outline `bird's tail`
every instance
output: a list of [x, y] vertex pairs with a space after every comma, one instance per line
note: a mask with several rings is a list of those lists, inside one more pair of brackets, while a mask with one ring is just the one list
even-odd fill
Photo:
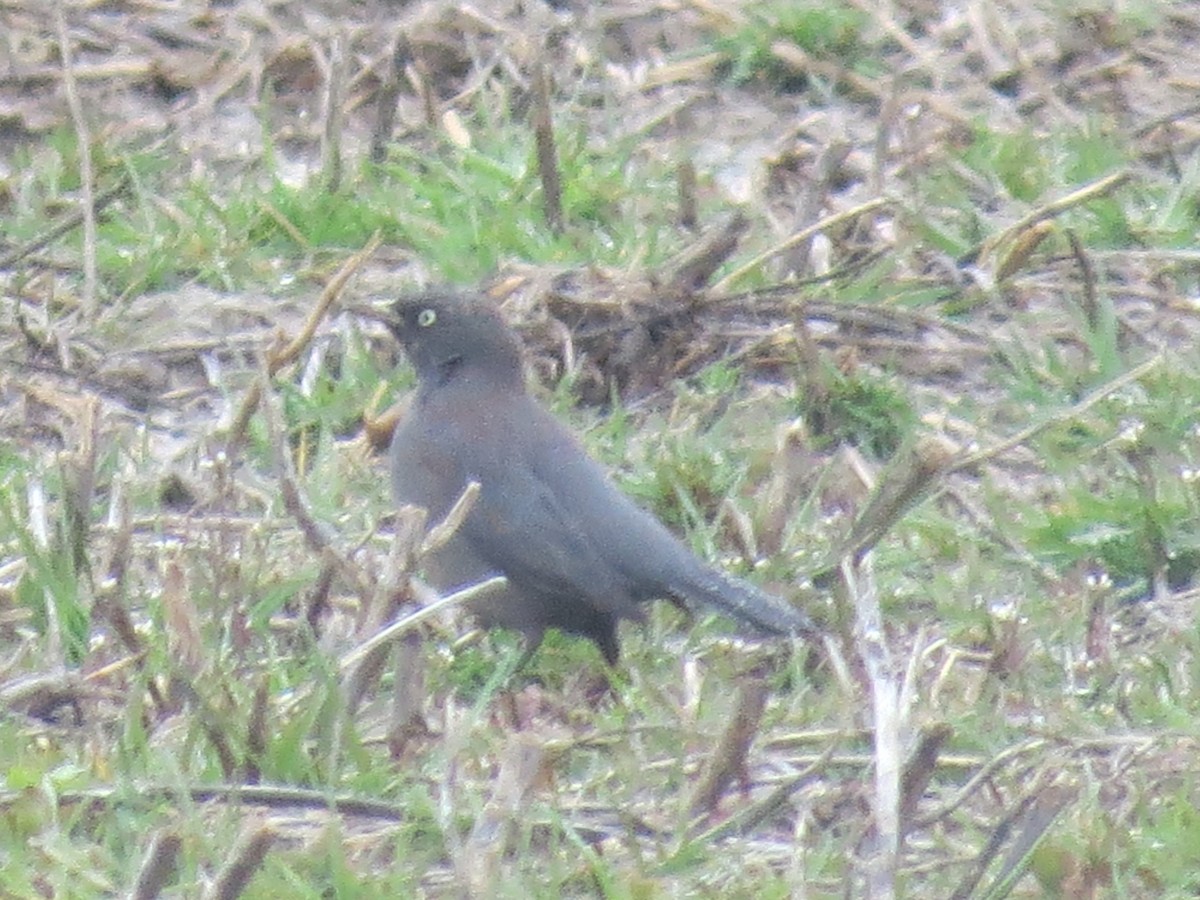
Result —
[[740, 622], [772, 635], [817, 635], [820, 631], [807, 615], [784, 601], [763, 591], [750, 583], [718, 571], [707, 568], [688, 581], [685, 590], [678, 592], [682, 601], [702, 603], [714, 607]]

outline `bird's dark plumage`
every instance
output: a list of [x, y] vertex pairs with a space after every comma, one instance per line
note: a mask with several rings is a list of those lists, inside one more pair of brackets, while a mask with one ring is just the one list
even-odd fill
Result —
[[655, 598], [712, 605], [740, 622], [770, 634], [808, 633], [813, 627], [805, 615], [749, 584], [704, 564], [652, 516], [623, 495], [557, 419], [537, 403], [525, 390], [519, 339], [484, 296], [432, 292], [399, 299], [387, 321], [416, 370], [419, 382], [414, 400], [396, 430], [391, 449], [392, 487], [396, 501], [426, 507], [433, 522], [445, 516], [470, 481], [480, 482], [480, 497], [453, 538], [424, 562], [427, 576], [436, 589], [447, 592], [496, 575], [506, 575], [508, 586], [481, 599], [472, 607], [483, 625], [519, 629], [534, 648], [548, 627], [593, 639], [611, 664], [618, 658], [616, 627], [620, 618], [642, 619], [642, 604]]

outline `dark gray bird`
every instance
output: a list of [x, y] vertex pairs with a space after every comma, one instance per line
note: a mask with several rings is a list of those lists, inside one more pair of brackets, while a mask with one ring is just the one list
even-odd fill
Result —
[[559, 421], [539, 405], [525, 389], [520, 341], [485, 296], [431, 292], [399, 299], [385, 321], [403, 346], [420, 380], [414, 400], [396, 429], [391, 447], [392, 490], [396, 501], [427, 508], [431, 522], [443, 518], [471, 480], [481, 484], [478, 499], [456, 534], [424, 563], [426, 578], [443, 593], [503, 574], [508, 585], [477, 600], [472, 608], [483, 626], [512, 628], [525, 634], [531, 652], [549, 627], [592, 639], [611, 665], [618, 661], [617, 624], [621, 618], [644, 619], [643, 603], [666, 598], [680, 605], [707, 604], [766, 634], [788, 635], [815, 632], [809, 618], [791, 606], [702, 562], [658, 521], [627, 498]]

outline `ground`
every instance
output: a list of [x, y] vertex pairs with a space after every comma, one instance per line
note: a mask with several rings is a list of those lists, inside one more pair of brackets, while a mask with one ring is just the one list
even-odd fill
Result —
[[[0, 755], [0, 894], [6, 897], [181, 896], [1193, 896], [1200, 887], [1197, 742], [1198, 295], [1200, 12], [1190, 4], [771, 2], [506, 3], [8, 2], [0, 4]], [[707, 558], [808, 609], [827, 634], [793, 646], [743, 635], [724, 619], [657, 606], [647, 623], [626, 625], [615, 671], [586, 643], [555, 635], [524, 667], [514, 635], [478, 635], [460, 608], [379, 630], [418, 607], [422, 522], [389, 502], [382, 450], [412, 374], [367, 308], [431, 283], [488, 291], [526, 342], [532, 388], [634, 495]]]

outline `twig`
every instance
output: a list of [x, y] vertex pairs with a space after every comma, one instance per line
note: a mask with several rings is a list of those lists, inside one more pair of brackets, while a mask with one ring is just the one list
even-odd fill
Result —
[[667, 262], [662, 268], [663, 274], [662, 283], [666, 289], [687, 295], [700, 291], [716, 271], [734, 251], [749, 226], [746, 216], [739, 211], [722, 219], [709, 228], [694, 242]]
[[[1053, 814], [1048, 821], [1042, 819], [1045, 827], [1049, 826], [1065, 804], [1074, 798], [1074, 794], [1054, 790], [1048, 774], [1044, 772], [1038, 783], [1034, 784], [994, 829], [987, 842], [960, 883], [950, 895], [953, 900], [967, 900], [972, 897], [985, 896], [1007, 896], [1007, 891], [996, 893], [989, 890], [982, 894], [976, 892], [988, 868], [1018, 824], [1036, 816], [1036, 811], [1044, 804], [1053, 810]], [[1044, 827], [1037, 835], [1044, 834]]]
[[682, 855], [691, 847], [701, 845], [711, 845], [732, 836], [750, 834], [762, 823], [785, 807], [793, 794], [811, 782], [820, 772], [824, 771], [834, 754], [837, 741], [831, 741], [825, 752], [815, 759], [802, 771], [788, 778], [776, 787], [762, 800], [727, 820], [719, 823], [707, 831], [697, 835], [683, 845], [676, 855]]
[[322, 293], [317, 304], [299, 334], [281, 350], [269, 356], [268, 361], [270, 374], [274, 375], [284, 366], [296, 360], [311, 341], [320, 323], [349, 280], [380, 246], [382, 242], [382, 236], [378, 232], [371, 237], [363, 248], [348, 259], [329, 281]]
[[[363, 248], [348, 259], [329, 281], [300, 333], [282, 348], [270, 348], [267, 352], [267, 376], [273, 376], [289, 363], [297, 359], [311, 340], [318, 326], [349, 280], [381, 244], [381, 236], [376, 232]], [[229, 457], [234, 457], [239, 449], [254, 410], [258, 408], [262, 392], [262, 380], [256, 380], [248, 388], [230, 429], [226, 452]]]
[[886, 197], [878, 197], [867, 202], [824, 218], [790, 236], [775, 246], [765, 251], [731, 273], [712, 286], [711, 293], [715, 295], [728, 291], [732, 285], [760, 267], [764, 263], [776, 255], [804, 242], [821, 232], [891, 204], [891, 200]]
[[[1078, 418], [1091, 407], [1127, 384], [1137, 380], [1158, 366], [1165, 358], [1160, 352], [1140, 365], [1106, 384], [1072, 407], [979, 451], [950, 459], [941, 440], [931, 437], [920, 441], [904, 455], [897, 454], [897, 458], [878, 482], [865, 509], [856, 519], [850, 534], [838, 548], [837, 557], [859, 558], [874, 545], [908, 512], [934, 495], [942, 495], [949, 475], [972, 469], [1025, 443], [1056, 423]], [[816, 582], [824, 581], [833, 570], [835, 564], [829, 563], [815, 570], [812, 577]]]
[[547, 223], [554, 233], [561, 233], [563, 227], [562, 190], [551, 111], [549, 77], [543, 60], [539, 58], [536, 64], [533, 79], [533, 119], [538, 166], [543, 192], [543, 208]]
[[[798, 201], [792, 227], [802, 230], [808, 227], [817, 219], [841, 167], [853, 148], [849, 141], [835, 140], [823, 149], [810, 168], [809, 177]], [[789, 279], [806, 275], [813, 270], [811, 257], [813, 235], [790, 246], [787, 256], [781, 255], [775, 271], [784, 279]]]
[[[928, 786], [936, 772], [942, 747], [953, 734], [953, 729], [947, 723], [938, 723], [922, 730], [916, 747], [906, 761], [901, 783], [900, 825], [904, 834], [911, 833], [916, 809]], [[917, 658], [919, 654], [913, 653], [913, 660]]]
[[[856, 517], [850, 532], [837, 549], [836, 559], [849, 558], [858, 560], [889, 532], [896, 523], [932, 493], [944, 488], [944, 476], [952, 462], [953, 445], [944, 437], [925, 436], [898, 452], [883, 474], [878, 477], [866, 505]], [[813, 577], [818, 578], [837, 564], [832, 563]]]
[[1031, 228], [1038, 223], [1057, 216], [1075, 207], [1101, 196], [1108, 194], [1122, 186], [1132, 178], [1132, 173], [1127, 170], [1121, 170], [1034, 210], [1007, 228], [976, 245], [959, 259], [959, 265], [968, 265], [974, 262], [990, 248], [1000, 245]]
[[268, 851], [279, 835], [273, 827], [256, 822], [250, 825], [231, 853], [231, 858], [205, 895], [206, 900], [234, 900], [241, 895], [255, 873], [260, 869]]
[[1144, 138], [1158, 128], [1176, 122], [1181, 119], [1193, 117], [1200, 114], [1200, 103], [1191, 103], [1150, 120], [1137, 128], [1133, 133], [1136, 138]]
[[[408, 807], [378, 800], [346, 795], [331, 796], [328, 790], [274, 785], [206, 784], [180, 788], [172, 784], [143, 784], [139, 786], [124, 784], [118, 787], [55, 792], [53, 799], [61, 808], [79, 804], [129, 807], [138, 804], [151, 807], [185, 798], [193, 803], [223, 803], [240, 806], [254, 805], [277, 809], [303, 809], [326, 810], [345, 816], [357, 816], [399, 822], [412, 814]], [[9, 809], [27, 801], [28, 793], [22, 790], [0, 791], [0, 809]]]
[[[25, 243], [0, 256], [0, 270], [11, 268], [14, 264], [34, 254], [84, 222], [87, 208], [79, 208], [65, 215], [59, 221], [44, 232]], [[92, 213], [97, 214], [128, 190], [132, 183], [132, 177], [128, 171], [124, 171], [116, 183], [95, 197], [90, 209]]]
[[[374, 635], [386, 622], [390, 621], [400, 607], [413, 597], [411, 577], [419, 562], [421, 542], [425, 537], [427, 512], [424, 508], [404, 504], [396, 512], [395, 530], [382, 577], [378, 579], [369, 594], [363, 596], [354, 636], [358, 638]], [[386, 665], [390, 647], [381, 644], [365, 655], [361, 663], [352, 670], [343, 681], [347, 710], [353, 714]]]
[[340, 30], [332, 36], [326, 70], [326, 89], [324, 93], [324, 116], [321, 149], [323, 187], [327, 193], [336, 193], [340, 186], [343, 172], [341, 137], [343, 126], [342, 94], [346, 67], [345, 36]]
[[173, 695], [186, 699], [195, 707], [199, 724], [217, 757], [223, 776], [228, 779], [237, 776], [241, 770], [236, 753], [227, 735], [227, 724], [208, 701], [197, 689], [195, 681], [183, 667], [168, 656], [167, 666], [169, 670]]
[[268, 743], [270, 704], [270, 680], [267, 672], [260, 674], [255, 690], [246, 729], [246, 751], [244, 759], [244, 781], [249, 784], [257, 784], [261, 778], [261, 763], [266, 757]]
[[548, 764], [548, 744], [530, 733], [517, 731], [510, 739], [502, 754], [492, 793], [465, 840], [452, 846], [451, 857], [461, 881], [470, 887], [467, 896], [478, 897], [494, 896], [501, 864], [511, 849], [537, 788], [545, 781]]
[[343, 656], [339, 663], [340, 670], [346, 672], [378, 647], [391, 641], [401, 634], [432, 617], [446, 608], [471, 601], [478, 597], [507, 584], [507, 579], [501, 576], [497, 576], [458, 591], [427, 605], [410, 615], [396, 621], [356, 647]]
[[1074, 229], [1067, 229], [1066, 233], [1073, 258], [1082, 277], [1083, 308], [1089, 327], [1093, 330], [1098, 329], [1101, 323], [1100, 306], [1097, 296], [1095, 271], [1079, 237]]
[[252, 387], [258, 387], [256, 392], [263, 400], [261, 405], [270, 445], [273, 451], [276, 474], [285, 508], [298, 526], [308, 549], [318, 556], [334, 564], [354, 585], [359, 594], [365, 598], [372, 594], [370, 582], [361, 569], [334, 545], [334, 537], [325, 525], [316, 518], [297, 478], [276, 396], [271, 390], [267, 368], [265, 364], [260, 371], [260, 377]]
[[1023, 268], [1037, 249], [1054, 230], [1054, 226], [1050, 222], [1042, 221], [1017, 236], [996, 267], [993, 278], [996, 284], [1004, 284]]
[[988, 887], [987, 897], [1005, 897], [1029, 869], [1034, 854], [1046, 837], [1054, 823], [1065, 810], [1077, 801], [1081, 792], [1080, 786], [1068, 783], [1052, 783], [1043, 790], [1036, 790], [1035, 802], [1012, 824], [1015, 835], [1012, 843], [1000, 862], [997, 874]]
[[1077, 418], [1093, 406], [1113, 393], [1143, 377], [1163, 363], [1165, 359], [1164, 353], [1160, 352], [1136, 367], [1099, 388], [1083, 400], [1064, 411], [1025, 428], [1014, 435], [991, 446], [961, 458], [944, 469], [942, 474], [947, 475], [972, 468], [1027, 442], [1035, 436], [1057, 423]]
[[97, 233], [93, 166], [92, 168], [90, 135], [85, 121], [73, 71], [71, 49], [64, 8], [64, 0], [58, 0], [55, 4], [55, 14], [64, 89], [75, 132], [79, 156], [82, 200], [81, 209], [83, 228], [83, 255], [84, 281], [82, 303], [85, 314], [90, 318], [97, 312]]
[[[49, 521], [45, 486], [43, 478], [30, 478], [26, 486], [27, 530], [25, 534], [17, 532], [23, 543], [27, 543], [26, 555], [34, 559], [39, 553], [48, 555], [51, 549]], [[42, 588], [46, 619], [43, 658], [54, 663], [61, 670], [67, 670], [67, 661], [64, 651], [63, 637], [61, 625], [62, 619], [56, 594], [49, 584], [44, 584]]]
[[868, 897], [890, 900], [895, 894], [900, 844], [901, 750], [904, 716], [900, 704], [901, 692], [891, 650], [887, 643], [878, 595], [869, 565], [869, 558], [860, 563], [848, 556], [841, 564], [840, 572], [842, 584], [854, 605], [856, 642], [871, 689], [874, 748], [874, 789], [872, 795], [872, 807], [874, 824], [873, 847], [865, 857], [866, 893]]
[[400, 30], [397, 35], [390, 54], [385, 78], [378, 91], [375, 123], [372, 131], [370, 147], [370, 160], [375, 163], [381, 163], [386, 160], [388, 147], [394, 128], [403, 74], [407, 59], [411, 56], [411, 49], [404, 31]]
[[1048, 741], [1040, 738], [1035, 738], [1005, 749], [989, 760], [964, 784], [957, 794], [934, 811], [911, 822], [909, 830], [914, 831], [926, 828], [949, 815], [961, 806], [977, 790], [992, 778], [995, 772], [1017, 757], [1040, 751], [1050, 745]]
[[419, 555], [423, 556], [439, 549], [455, 534], [474, 506], [482, 489], [478, 481], [470, 481], [442, 521], [429, 530], [420, 548]]
[[836, 62], [830, 62], [817, 58], [790, 40], [780, 39], [772, 42], [770, 46], [770, 52], [773, 57], [799, 74], [810, 76], [814, 73], [835, 82], [847, 84], [851, 88], [876, 100], [881, 100], [885, 91], [879, 84], [851, 69]]
[[720, 737], [703, 774], [694, 791], [689, 806], [690, 813], [694, 816], [712, 812], [735, 777], [744, 777], [747, 756], [754, 737], [758, 733], [769, 693], [766, 682], [760, 675], [751, 674], [739, 687], [730, 719]]
[[182, 837], [175, 830], [164, 830], [155, 835], [145, 856], [134, 887], [129, 896], [133, 900], [151, 900], [160, 896], [166, 883], [176, 870], [179, 852], [182, 846]]
[[679, 164], [676, 171], [677, 190], [679, 207], [678, 218], [679, 225], [688, 230], [696, 230], [698, 223], [697, 185], [697, 175], [694, 161], [687, 159]]
[[295, 224], [288, 219], [274, 204], [263, 198], [258, 198], [256, 202], [260, 210], [268, 215], [279, 227], [283, 229], [298, 247], [306, 253], [311, 253], [313, 248], [311, 243]]

